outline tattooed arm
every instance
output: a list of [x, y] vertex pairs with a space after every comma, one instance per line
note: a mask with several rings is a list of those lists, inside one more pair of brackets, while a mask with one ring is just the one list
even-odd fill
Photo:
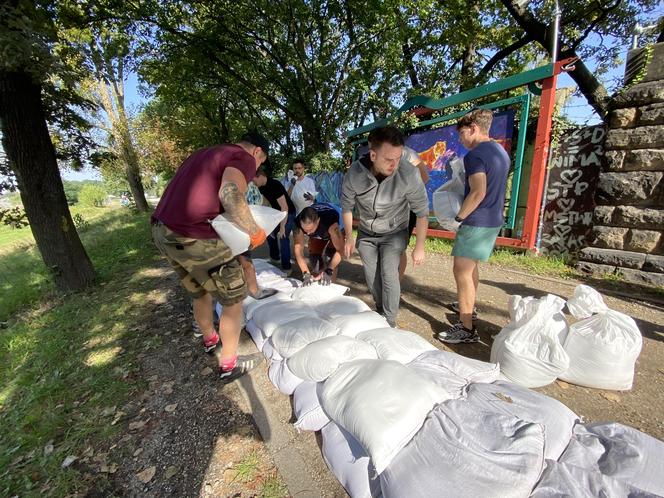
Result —
[[[263, 229], [257, 225], [249, 209], [245, 196], [247, 185], [246, 181], [242, 173], [236, 168], [228, 167], [224, 172], [219, 193], [219, 198], [225, 212], [226, 217], [244, 231], [249, 234], [252, 241], [252, 248], [263, 242], [265, 233]], [[258, 241], [261, 237], [263, 240]]]

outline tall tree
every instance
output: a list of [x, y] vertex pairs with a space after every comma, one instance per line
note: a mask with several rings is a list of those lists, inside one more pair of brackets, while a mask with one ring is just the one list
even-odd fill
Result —
[[[561, 1], [562, 16], [559, 35], [558, 54], [552, 54], [553, 38], [551, 4], [541, 1], [525, 2], [517, 0], [500, 0], [524, 34], [502, 52], [504, 56], [510, 50], [516, 51], [530, 43], [535, 42], [548, 54], [557, 60], [572, 57], [580, 57], [573, 70], [569, 73], [588, 102], [602, 119], [607, 119], [609, 98], [609, 93], [599, 77], [611, 65], [615, 64], [618, 55], [624, 47], [637, 20], [647, 24], [647, 20], [655, 15], [654, 8], [659, 4], [658, 0], [613, 0], [609, 2], [583, 2], [576, 0]], [[594, 58], [598, 68], [592, 71], [585, 62], [590, 58]], [[594, 43], [587, 42], [594, 37]], [[602, 42], [598, 43], [598, 37]]]
[[66, 6], [54, 1], [31, 2], [24, 0], [10, 0], [0, 5], [0, 45], [2, 52], [0, 59], [0, 122], [3, 145], [10, 166], [16, 177], [22, 200], [36, 242], [45, 264], [52, 274], [57, 288], [67, 291], [83, 289], [93, 281], [94, 269], [76, 231], [68, 207], [58, 167], [55, 150], [47, 127], [48, 107], [43, 101], [46, 82], [56, 80], [62, 81], [59, 105], [67, 109], [69, 103], [66, 99], [68, 84], [77, 77], [70, 64], [76, 54], [69, 53], [66, 46], [59, 45], [58, 22], [69, 16]]
[[107, 142], [123, 168], [125, 178], [130, 188], [137, 210], [147, 212], [150, 208], [146, 200], [141, 175], [139, 161], [130, 120], [125, 103], [125, 77], [128, 64], [131, 59], [131, 27], [125, 23], [109, 26], [107, 22], [105, 26], [98, 25], [77, 34], [78, 48], [84, 54], [92, 76], [85, 87], [92, 98], [104, 112], [106, 120], [99, 116], [95, 121], [98, 127], [108, 132]]

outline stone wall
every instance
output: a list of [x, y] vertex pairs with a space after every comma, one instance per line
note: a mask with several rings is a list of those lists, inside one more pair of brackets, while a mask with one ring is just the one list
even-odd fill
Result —
[[[580, 252], [578, 268], [588, 272], [616, 273], [628, 281], [664, 286], [664, 79], [643, 81], [623, 91], [612, 100], [609, 127], [604, 146], [605, 150], [603, 170], [600, 174], [595, 195], [596, 205], [593, 218], [593, 227], [588, 246]], [[650, 64], [664, 65], [664, 56], [651, 59]], [[658, 49], [657, 55], [664, 53]]]

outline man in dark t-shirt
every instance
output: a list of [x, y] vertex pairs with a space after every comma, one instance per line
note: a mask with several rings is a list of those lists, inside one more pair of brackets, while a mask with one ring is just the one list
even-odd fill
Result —
[[287, 212], [287, 215], [282, 221], [278, 227], [269, 235], [267, 239], [269, 247], [270, 257], [273, 261], [281, 261], [282, 269], [289, 273], [291, 268], [290, 233], [292, 232], [295, 216], [295, 207], [291, 199], [282, 183], [272, 178], [268, 178], [264, 168], [260, 167], [257, 171], [253, 182], [258, 186], [261, 193], [274, 209]]
[[[261, 353], [243, 357], [237, 356], [243, 300], [248, 292], [241, 265], [228, 247], [212, 228], [210, 221], [222, 213], [250, 236], [250, 247], [254, 248], [263, 243], [266, 237], [264, 230], [257, 225], [249, 210], [245, 196], [248, 182], [252, 180], [258, 167], [266, 160], [269, 147], [266, 138], [254, 133], [248, 133], [236, 144], [226, 144], [210, 147], [196, 151], [183, 162], [164, 192], [152, 217], [152, 233], [155, 244], [179, 275], [181, 284], [193, 299], [194, 317], [203, 334], [203, 341], [206, 352], [212, 353], [221, 340], [223, 346], [219, 358], [220, 378], [224, 383], [232, 381], [258, 365], [263, 358]], [[223, 305], [223, 311], [219, 321], [219, 334], [215, 331], [213, 323], [213, 297]]]
[[[341, 262], [344, 245], [344, 233], [340, 225], [340, 215], [335, 207], [326, 203], [316, 203], [311, 206], [304, 208], [295, 219], [294, 238], [294, 250], [297, 263], [303, 275], [303, 281], [305, 286], [317, 281], [324, 285], [328, 285], [336, 280], [338, 266]], [[305, 259], [303, 250], [305, 233], [309, 238], [308, 248], [309, 256], [309, 265]]]
[[439, 332], [436, 337], [443, 342], [456, 344], [478, 342], [480, 337], [473, 321], [476, 317], [475, 304], [479, 278], [479, 261], [488, 261], [504, 221], [505, 192], [510, 163], [509, 156], [502, 146], [490, 138], [489, 131], [492, 121], [492, 112], [485, 109], [475, 109], [462, 117], [456, 125], [461, 144], [470, 151], [464, 156], [464, 166], [466, 175], [464, 200], [455, 219], [460, 225], [452, 252], [454, 258], [453, 271], [457, 288], [458, 303], [452, 303], [451, 308], [459, 313], [459, 321], [448, 330]]

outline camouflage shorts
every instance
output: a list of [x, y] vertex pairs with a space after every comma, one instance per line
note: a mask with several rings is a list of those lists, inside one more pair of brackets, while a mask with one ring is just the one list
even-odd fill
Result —
[[224, 242], [219, 239], [196, 239], [183, 236], [171, 230], [162, 223], [152, 225], [152, 234], [154, 242], [161, 254], [165, 256], [180, 278], [181, 284], [192, 298], [200, 298], [208, 292], [223, 305], [230, 305], [239, 302], [247, 296], [247, 288], [241, 265]]

